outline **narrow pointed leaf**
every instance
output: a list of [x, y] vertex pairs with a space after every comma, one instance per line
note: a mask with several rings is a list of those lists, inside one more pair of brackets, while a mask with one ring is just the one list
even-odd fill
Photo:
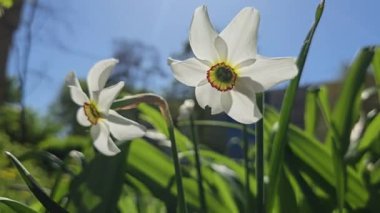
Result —
[[82, 171], [72, 182], [70, 186], [70, 203], [69, 210], [73, 212], [91, 212], [95, 213], [99, 212], [116, 212], [121, 191], [124, 182], [125, 158], [127, 151], [126, 144], [124, 144], [120, 147], [121, 151], [118, 155], [110, 157], [98, 154], [84, 167]]
[[[26, 205], [14, 200], [8, 198], [2, 197], [0, 197], [0, 204], [6, 205], [6, 206], [14, 211], [14, 212], [19, 213], [37, 213], [36, 211], [32, 209], [27, 206]], [[1, 207], [0, 209], [1, 211]]]
[[373, 58], [372, 63], [374, 69], [374, 73], [375, 79], [377, 85], [380, 86], [380, 47], [377, 47], [375, 51], [375, 54]]
[[371, 62], [374, 54], [374, 47], [368, 47], [362, 49], [359, 53], [350, 67], [343, 85], [341, 94], [339, 97], [333, 112], [332, 117], [333, 126], [335, 126], [339, 139], [340, 145], [342, 148], [342, 154], [347, 150], [349, 143], [349, 139], [351, 130], [355, 122], [359, 112], [357, 112], [358, 107], [354, 105], [360, 104], [357, 101], [360, 95], [360, 91], [365, 79], [367, 69]]
[[314, 34], [316, 30], [324, 9], [324, 0], [318, 6], [316, 10], [314, 22], [305, 40], [302, 48], [297, 60], [297, 64], [299, 71], [298, 75], [291, 81], [289, 86], [286, 91], [281, 111], [281, 116], [279, 122], [279, 129], [276, 135], [274, 140], [270, 162], [270, 168], [269, 172], [270, 186], [268, 191], [267, 204], [268, 212], [270, 212], [273, 207], [273, 202], [276, 195], [277, 188], [281, 178], [281, 170], [283, 165], [285, 148], [286, 142], [286, 135], [291, 114], [295, 99], [296, 93], [299, 83], [309, 50]]
[[314, 135], [317, 122], [318, 115], [317, 110], [317, 93], [319, 92], [318, 89], [313, 88], [309, 88], [306, 94], [305, 107], [304, 121], [305, 125], [305, 131], [309, 133]]
[[60, 206], [49, 197], [42, 189], [37, 183], [35, 180], [29, 172], [21, 163], [16, 157], [9, 152], [5, 152], [5, 153], [16, 167], [23, 179], [26, 183], [31, 191], [35, 196], [47, 210], [52, 212], [63, 213], [68, 212]]

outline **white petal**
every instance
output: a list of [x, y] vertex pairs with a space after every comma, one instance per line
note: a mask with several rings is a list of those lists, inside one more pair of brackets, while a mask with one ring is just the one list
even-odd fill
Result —
[[108, 156], [111, 156], [115, 155], [120, 152], [119, 148], [116, 146], [110, 137], [109, 130], [107, 124], [104, 122], [98, 122], [98, 124], [94, 126], [91, 127], [91, 135], [94, 141], [94, 145], [97, 150], [101, 153]]
[[140, 137], [144, 136], [144, 135], [146, 131], [145, 127], [141, 125], [134, 121], [128, 119], [122, 116], [115, 111], [114, 110], [110, 110], [107, 119], [111, 134], [118, 140], [129, 140]]
[[226, 61], [228, 53], [228, 50], [226, 42], [219, 36], [215, 39], [215, 46], [217, 50], [219, 58], [219, 61]]
[[196, 99], [198, 103], [204, 110], [207, 105], [211, 108], [211, 114], [217, 114], [223, 111], [221, 104], [221, 92], [214, 88], [209, 84], [207, 80], [203, 80], [196, 88], [195, 91], [196, 95]]
[[171, 68], [176, 79], [182, 83], [186, 85], [195, 87], [200, 81], [207, 78], [207, 70], [210, 68], [195, 58], [190, 58], [184, 61], [180, 61], [172, 60], [170, 64]]
[[99, 91], [103, 89], [113, 69], [118, 62], [118, 60], [116, 59], [106, 59], [98, 62], [91, 68], [88, 74], [87, 79], [88, 88], [90, 92], [90, 96], [93, 92], [95, 92]]
[[294, 58], [265, 58], [261, 56], [258, 56], [256, 61], [251, 65], [240, 69], [240, 76], [246, 76], [251, 78], [255, 81], [261, 84], [264, 88], [266, 90], [281, 82], [294, 78], [297, 75], [298, 71]]
[[71, 99], [77, 104], [79, 105], [83, 105], [86, 102], [88, 102], [88, 98], [86, 94], [84, 93], [74, 72], [70, 72], [66, 77], [65, 81], [69, 88], [70, 92]]
[[248, 59], [255, 58], [257, 49], [257, 30], [259, 23], [259, 13], [255, 8], [246, 7], [239, 12], [229, 24], [220, 34], [227, 44], [228, 48], [228, 59], [235, 65], [243, 61]]
[[69, 72], [69, 74], [67, 75], [65, 80], [67, 85], [69, 86], [73, 86], [81, 88], [79, 81], [74, 72]]
[[124, 82], [120, 82], [112, 86], [105, 88], [104, 89], [100, 91], [97, 106], [100, 112], [104, 113], [105, 115], [107, 114], [110, 107], [113, 102], [122, 88], [124, 87]]
[[248, 96], [253, 96], [257, 93], [264, 92], [265, 90], [263, 86], [259, 83], [253, 80], [249, 77], [239, 77], [236, 81], [235, 85], [235, 89], [242, 92], [243, 93]]
[[235, 89], [229, 91], [222, 94], [221, 103], [222, 101], [222, 106], [225, 112], [232, 118], [238, 122], [245, 124], [251, 124], [257, 122], [260, 118], [261, 120], [262, 116], [259, 110], [256, 105], [255, 95], [249, 96], [248, 96]]
[[80, 107], [77, 112], [76, 117], [79, 124], [86, 127], [90, 126], [91, 124], [88, 119], [86, 115], [85, 116], [84, 108], [82, 107]]
[[217, 37], [217, 33], [214, 29], [211, 23], [207, 12], [207, 8], [204, 6], [200, 6], [195, 10], [190, 28], [189, 42], [195, 56], [200, 59], [208, 61], [214, 63], [216, 59], [217, 61], [218, 55], [214, 45], [215, 38]]
[[70, 95], [72, 100], [77, 104], [81, 106], [85, 103], [88, 102], [89, 102], [89, 100], [87, 96], [82, 90], [80, 87], [70, 86], [69, 85]]

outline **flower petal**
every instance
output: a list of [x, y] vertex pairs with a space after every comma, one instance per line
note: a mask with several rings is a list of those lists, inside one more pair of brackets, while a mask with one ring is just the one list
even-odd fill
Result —
[[247, 96], [253, 96], [257, 93], [263, 92], [265, 91], [263, 86], [259, 83], [253, 80], [249, 77], [239, 77], [236, 81], [235, 85], [235, 89], [239, 91], [240, 91]]
[[81, 88], [79, 81], [74, 72], [69, 72], [68, 75], [67, 75], [65, 80], [67, 85], [69, 86], [73, 86]]
[[102, 90], [104, 87], [113, 69], [118, 62], [118, 61], [119, 60], [111, 58], [113, 59], [108, 59], [102, 60], [96, 63], [90, 70], [88, 74], [87, 79], [88, 88], [90, 92], [90, 96], [92, 97], [92, 92], [96, 92]]
[[206, 6], [200, 6], [195, 10], [190, 28], [189, 42], [195, 56], [200, 59], [208, 61], [214, 63], [216, 59], [217, 61], [218, 55], [214, 45], [214, 41], [218, 34], [214, 29], [210, 21], [207, 10]]
[[90, 126], [91, 124], [88, 119], [86, 115], [85, 116], [84, 108], [82, 107], [80, 107], [77, 112], [76, 117], [79, 124], [86, 127]]
[[226, 61], [228, 54], [228, 48], [226, 42], [219, 36], [217, 36], [215, 40], [215, 47], [217, 50], [219, 58], [219, 61]]
[[98, 124], [96, 125], [91, 127], [91, 135], [94, 141], [94, 145], [97, 150], [101, 153], [108, 156], [112, 156], [115, 155], [120, 152], [119, 148], [115, 145], [111, 138], [110, 139], [109, 129], [106, 123], [104, 122], [98, 122]]
[[79, 86], [79, 88], [74, 86], [69, 86], [70, 94], [72, 100], [77, 104], [81, 106], [83, 106], [84, 103], [89, 102], [89, 100], [87, 96], [82, 90]]
[[297, 75], [298, 71], [294, 58], [265, 58], [261, 56], [257, 56], [255, 63], [251, 65], [246, 67], [242, 67], [239, 71], [240, 71], [240, 76], [244, 76], [249, 77], [263, 86], [265, 90], [266, 90], [281, 82], [294, 78]]
[[111, 134], [118, 140], [129, 140], [140, 137], [144, 136], [146, 131], [146, 128], [136, 122], [126, 118], [122, 116], [115, 111], [114, 110], [110, 110], [108, 115], [107, 118]]
[[186, 85], [195, 87], [201, 80], [206, 79], [207, 75], [207, 70], [210, 68], [195, 58], [190, 58], [188, 59], [183, 61], [179, 61], [170, 59], [168, 60], [171, 60], [170, 65], [174, 75], [177, 80]]
[[86, 102], [90, 101], [89, 100], [86, 94], [84, 93], [74, 72], [70, 72], [66, 77], [65, 81], [69, 88], [70, 92], [71, 99], [77, 104], [81, 106], [82, 105]]
[[224, 40], [227, 44], [228, 48], [228, 59], [235, 65], [243, 61], [251, 58], [255, 58], [257, 49], [257, 30], [259, 23], [259, 13], [255, 8], [246, 7], [239, 12], [229, 24], [220, 34], [220, 35]]
[[124, 86], [124, 82], [120, 82], [112, 86], [105, 88], [104, 89], [100, 91], [97, 106], [99, 111], [106, 115], [107, 115], [109, 109], [111, 105], [117, 96], [120, 91]]
[[[222, 94], [221, 100], [222, 106], [225, 112], [232, 118], [238, 122], [245, 124], [251, 124], [256, 122], [263, 117], [262, 116], [256, 104], [255, 95], [248, 96], [237, 90], [235, 89], [229, 91]], [[249, 93], [249, 91], [245, 91]]]
[[222, 112], [223, 111], [220, 100], [221, 100], [221, 92], [214, 88], [209, 84], [207, 80], [203, 80], [195, 89], [196, 97], [196, 99], [198, 103], [204, 110], [207, 105], [211, 108], [211, 114], [217, 114]]

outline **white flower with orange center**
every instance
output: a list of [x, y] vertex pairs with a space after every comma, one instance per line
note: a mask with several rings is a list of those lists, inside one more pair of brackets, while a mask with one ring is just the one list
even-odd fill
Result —
[[195, 10], [190, 28], [189, 42], [195, 57], [183, 61], [179, 61], [169, 58], [169, 63], [177, 80], [189, 86], [195, 87], [195, 93], [198, 104], [203, 108], [207, 106], [211, 108], [211, 113], [214, 114], [225, 112], [236, 121], [246, 124], [251, 124], [261, 119], [262, 115], [257, 107], [255, 94], [260, 93], [283, 81], [288, 80], [296, 76], [298, 71], [294, 58], [266, 58], [257, 54], [257, 30], [259, 23], [259, 13], [256, 9], [247, 7], [241, 10], [238, 14], [220, 34], [215, 31], [211, 23], [205, 6], [201, 6]]
[[70, 94], [73, 101], [80, 106], [79, 110], [77, 112], [77, 121], [83, 126], [91, 126], [91, 134], [96, 149], [103, 154], [110, 156], [115, 155], [121, 151], [114, 142], [114, 138], [119, 141], [129, 140], [134, 138], [141, 137], [145, 134], [145, 128], [139, 124], [120, 115], [114, 110], [110, 109], [111, 105], [120, 91], [124, 87], [124, 82], [120, 82], [114, 85], [105, 88], [105, 84], [109, 77], [112, 70], [118, 61], [115, 59], [107, 59], [98, 62], [91, 68], [87, 77], [87, 82], [89, 93], [89, 97], [84, 93], [74, 72], [69, 73], [66, 79], [67, 84], [70, 90]]

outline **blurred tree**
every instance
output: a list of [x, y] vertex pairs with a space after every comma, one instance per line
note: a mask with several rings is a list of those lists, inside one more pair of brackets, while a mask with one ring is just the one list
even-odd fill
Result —
[[133, 92], [142, 91], [156, 91], [162, 87], [163, 79], [167, 78], [167, 72], [166, 74], [160, 65], [160, 59], [158, 51], [152, 46], [147, 45], [138, 41], [116, 40], [114, 44], [115, 48], [114, 58], [118, 58], [119, 62], [115, 68], [110, 78], [110, 82], [113, 83], [119, 81], [125, 81], [126, 85], [127, 91]]
[[[7, 82], [6, 65], [8, 58], [8, 54], [12, 41], [13, 35], [19, 24], [20, 17], [23, 0], [15, 0], [13, 6], [7, 10], [3, 11], [3, 15], [0, 15], [0, 105], [5, 102], [5, 94], [7, 93], [6, 89]], [[2, 1], [2, 3], [7, 3], [6, 1]], [[5, 4], [1, 5], [6, 6]]]

